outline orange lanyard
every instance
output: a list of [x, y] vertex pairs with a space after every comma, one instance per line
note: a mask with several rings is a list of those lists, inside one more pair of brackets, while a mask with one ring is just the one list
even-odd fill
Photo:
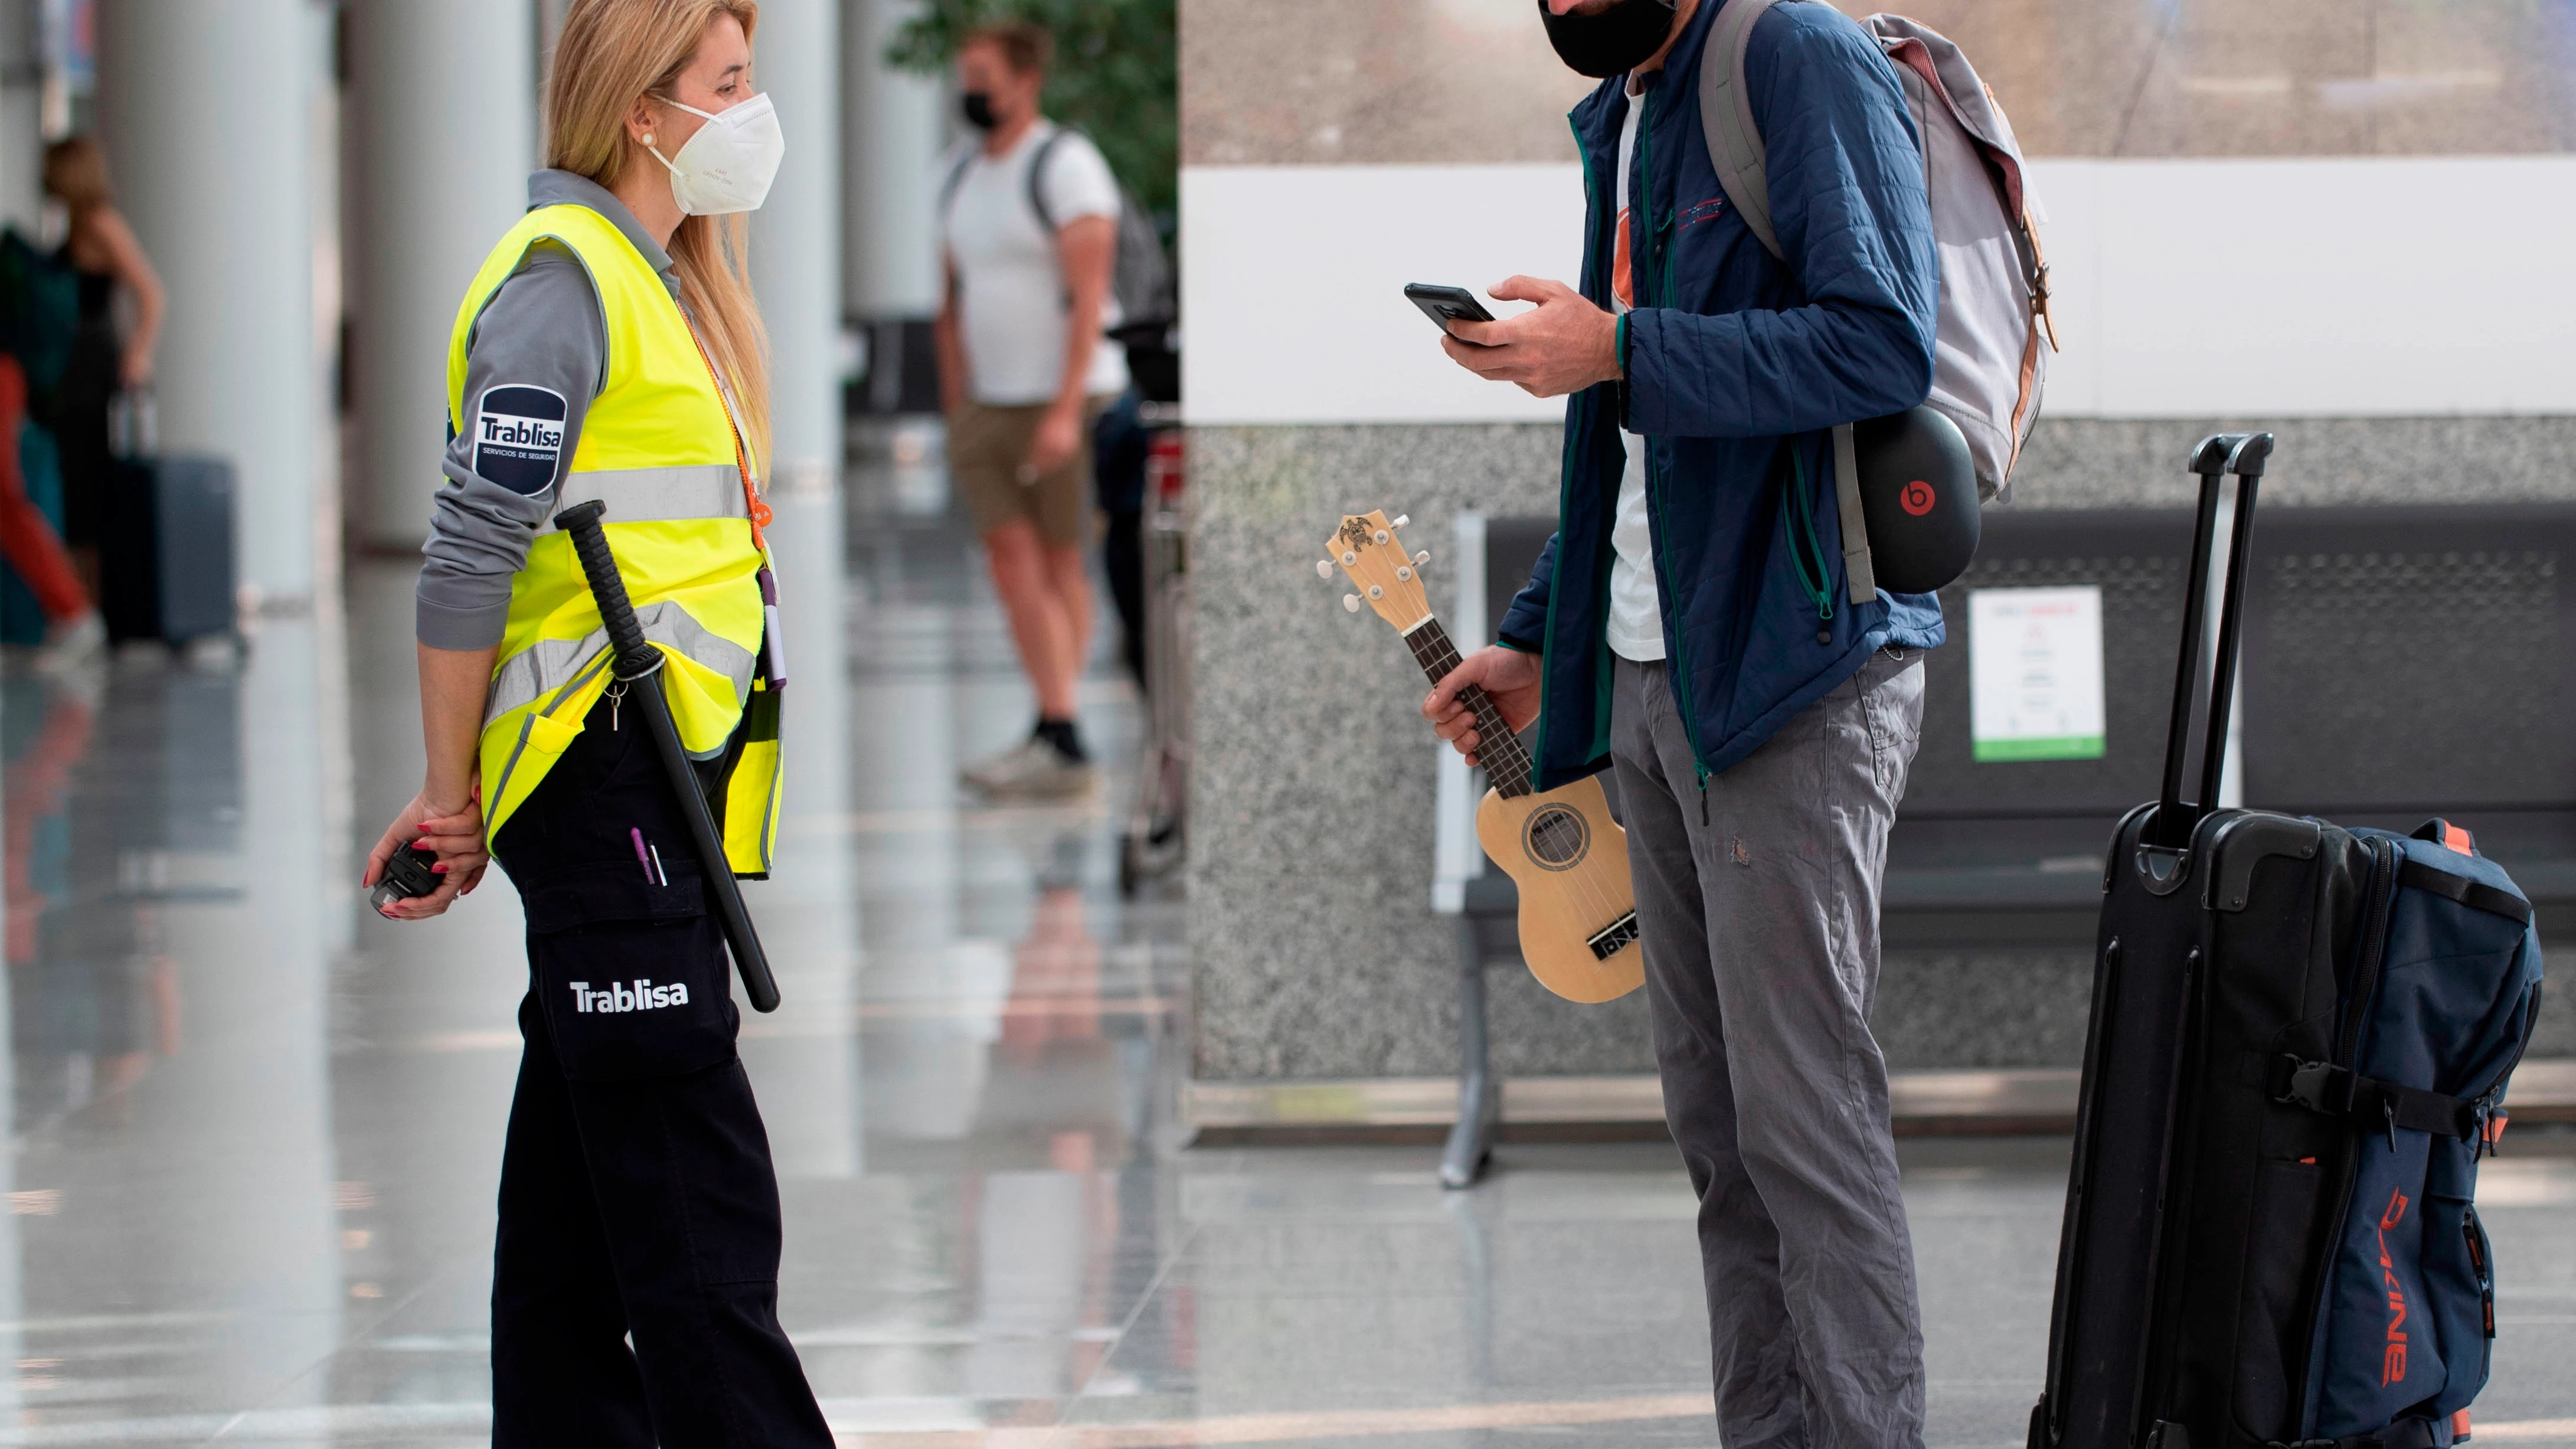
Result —
[[744, 495], [754, 545], [766, 554], [764, 529], [773, 519], [772, 511], [759, 495], [748, 466], [747, 451], [739, 423], [734, 414], [733, 404], [694, 324], [684, 317], [684, 322], [717, 391], [720, 404], [726, 413], [735, 445], [738, 472]]

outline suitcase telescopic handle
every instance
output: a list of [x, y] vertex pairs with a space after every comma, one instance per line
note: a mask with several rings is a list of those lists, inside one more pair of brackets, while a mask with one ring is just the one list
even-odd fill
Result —
[[2182, 786], [2191, 725], [2191, 708], [2202, 655], [2206, 623], [2209, 572], [2214, 545], [2219, 501], [2228, 460], [2245, 438], [2244, 434], [2222, 433], [2207, 436], [2194, 448], [2187, 469], [2201, 477], [2190, 561], [2187, 569], [2182, 632], [2176, 666], [2165, 759], [2157, 811], [2148, 831], [2149, 843], [2176, 849], [2188, 841], [2190, 830], [2183, 817]]
[[2248, 434], [2231, 449], [2226, 467], [2238, 480], [2229, 549], [2229, 557], [2203, 748], [2203, 767], [2199, 803], [2202, 814], [2218, 806], [2242, 637], [2244, 595], [2250, 570], [2251, 540], [2259, 484], [2275, 440], [2271, 433]]

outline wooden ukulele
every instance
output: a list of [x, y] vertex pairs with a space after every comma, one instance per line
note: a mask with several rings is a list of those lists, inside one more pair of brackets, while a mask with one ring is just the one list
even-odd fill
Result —
[[[1536, 978], [1553, 993], [1574, 1001], [1597, 1004], [1639, 988], [1643, 974], [1625, 832], [1612, 818], [1598, 780], [1590, 777], [1542, 794], [1533, 790], [1531, 758], [1481, 687], [1469, 685], [1458, 699], [1474, 716], [1480, 761], [1494, 784], [1478, 808], [1476, 828], [1483, 848], [1518, 886], [1520, 950]], [[1344, 598], [1345, 607], [1356, 613], [1363, 599], [1402, 636], [1434, 685], [1460, 664], [1460, 657], [1428, 605], [1419, 570], [1430, 555], [1406, 556], [1396, 533], [1405, 520], [1389, 521], [1381, 511], [1347, 518], [1326, 545], [1333, 557], [1318, 563], [1318, 574], [1328, 579], [1336, 562], [1361, 592]]]

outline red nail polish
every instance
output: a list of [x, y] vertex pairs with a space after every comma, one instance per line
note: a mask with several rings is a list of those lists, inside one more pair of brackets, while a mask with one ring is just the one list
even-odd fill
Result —
[[443, 874], [448, 873], [450, 867], [445, 863], [434, 863], [430, 868], [432, 874]]

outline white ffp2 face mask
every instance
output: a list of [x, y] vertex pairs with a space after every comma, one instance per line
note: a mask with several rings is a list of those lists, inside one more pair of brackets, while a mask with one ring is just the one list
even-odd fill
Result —
[[671, 158], [650, 147], [671, 173], [674, 198], [685, 215], [715, 215], [752, 211], [762, 204], [784, 156], [784, 138], [768, 94], [762, 93], [719, 113], [709, 113], [670, 99], [666, 103], [703, 117], [708, 121]]

